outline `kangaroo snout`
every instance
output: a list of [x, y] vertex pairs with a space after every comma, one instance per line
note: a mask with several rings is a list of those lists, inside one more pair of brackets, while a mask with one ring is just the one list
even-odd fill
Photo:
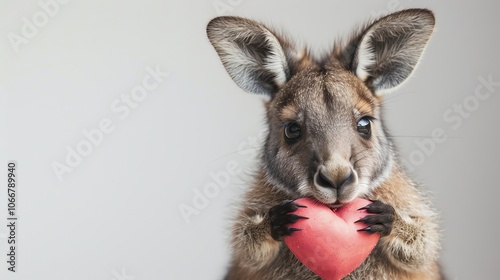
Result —
[[354, 177], [354, 172], [349, 168], [338, 169], [333, 172], [329, 172], [324, 169], [325, 168], [321, 168], [316, 172], [314, 180], [316, 185], [320, 187], [338, 190], [344, 186], [349, 184], [353, 181]]
[[343, 197], [346, 195], [351, 193], [356, 187], [358, 180], [357, 172], [353, 168], [349, 162], [336, 157], [335, 160], [331, 160], [319, 166], [314, 176], [314, 184], [319, 192], [324, 196], [332, 198], [332, 195], [336, 196], [337, 202], [345, 202], [351, 198]]

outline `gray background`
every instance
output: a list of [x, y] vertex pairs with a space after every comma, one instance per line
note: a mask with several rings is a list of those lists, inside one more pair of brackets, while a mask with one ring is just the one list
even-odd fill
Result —
[[[262, 100], [241, 91], [227, 75], [205, 34], [206, 22], [219, 14], [211, 1], [69, 1], [16, 52], [9, 41], [9, 31], [21, 35], [25, 17], [29, 20], [42, 9], [38, 1], [2, 1], [0, 5], [0, 164], [0, 186], [0, 279], [221, 279], [229, 258], [228, 236], [230, 221], [239, 197], [250, 181], [263, 122]], [[344, 36], [367, 19], [396, 9], [427, 6], [436, 12], [437, 29], [417, 70], [410, 81], [386, 99], [385, 120], [400, 148], [401, 157], [411, 164], [411, 155], [420, 149], [416, 141], [425, 141], [437, 127], [443, 129], [448, 137], [412, 168], [413, 177], [431, 191], [434, 204], [441, 214], [444, 238], [443, 264], [451, 279], [497, 279], [500, 249], [497, 207], [499, 197], [498, 174], [500, 152], [498, 127], [499, 87], [485, 100], [479, 101], [457, 127], [442, 116], [456, 104], [471, 102], [482, 77], [500, 81], [499, 1], [346, 1], [220, 0], [232, 9], [226, 13], [254, 18], [283, 29], [294, 38], [307, 43], [316, 51], [328, 51], [335, 39]], [[19, 182], [18, 273], [6, 271], [6, 161], [17, 159]], [[54, 162], [65, 163], [66, 146], [74, 147], [85, 138], [81, 131], [95, 129], [103, 118], [111, 119], [115, 127], [72, 172], [64, 174], [60, 183], [51, 166]], [[133, 87], [140, 85], [148, 67], [156, 65], [170, 75], [122, 120], [110, 107], [120, 95], [129, 95]], [[179, 211], [181, 205], [192, 205], [197, 192], [214, 181], [209, 173], [225, 172], [227, 163], [234, 161], [244, 171], [230, 178], [230, 184], [208, 199], [208, 205], [186, 223]]]

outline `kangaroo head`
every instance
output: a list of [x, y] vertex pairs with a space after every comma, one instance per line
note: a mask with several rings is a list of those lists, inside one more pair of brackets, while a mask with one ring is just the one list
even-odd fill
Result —
[[266, 178], [273, 184], [297, 196], [310, 196], [326, 204], [340, 205], [370, 192], [388, 176], [395, 161], [390, 142], [386, 136], [381, 117], [381, 96], [402, 84], [410, 75], [416, 66], [433, 30], [435, 21], [432, 11], [421, 9], [411, 9], [394, 13], [376, 20], [357, 33], [342, 47], [336, 46], [332, 52], [320, 60], [310, 57], [306, 51], [296, 49], [292, 44], [257, 22], [237, 17], [219, 17], [212, 20], [207, 27], [208, 37], [221, 59], [224, 66], [231, 77], [241, 88], [250, 93], [265, 94], [270, 97], [266, 104], [269, 133], [263, 151], [263, 168]]

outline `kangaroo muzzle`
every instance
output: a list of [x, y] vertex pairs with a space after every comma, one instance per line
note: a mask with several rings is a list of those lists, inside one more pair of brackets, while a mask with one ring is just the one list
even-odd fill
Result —
[[351, 164], [347, 161], [337, 159], [337, 160], [328, 162], [319, 166], [314, 176], [314, 184], [316, 188], [316, 191], [320, 193], [321, 199], [323, 202], [334, 203], [345, 203], [352, 199], [352, 195], [358, 183], [358, 177], [357, 173], [353, 168]]

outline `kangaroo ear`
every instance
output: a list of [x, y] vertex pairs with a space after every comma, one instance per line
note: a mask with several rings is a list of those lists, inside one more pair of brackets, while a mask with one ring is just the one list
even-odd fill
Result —
[[238, 17], [231, 17], [226, 16], [215, 18], [208, 23], [207, 30], [208, 38], [218, 54], [226, 70], [239, 87], [248, 92], [252, 93], [273, 95], [291, 76], [291, 62], [296, 54], [290, 44], [275, 35], [268, 29], [264, 26], [256, 22]]
[[376, 95], [380, 95], [393, 89], [402, 84], [410, 75], [416, 66], [433, 31], [435, 23], [435, 18], [431, 11], [424, 9], [410, 9], [394, 13], [384, 17], [376, 21], [367, 27], [362, 34], [355, 53], [353, 61], [353, 69], [358, 77], [366, 83], [374, 91]]

